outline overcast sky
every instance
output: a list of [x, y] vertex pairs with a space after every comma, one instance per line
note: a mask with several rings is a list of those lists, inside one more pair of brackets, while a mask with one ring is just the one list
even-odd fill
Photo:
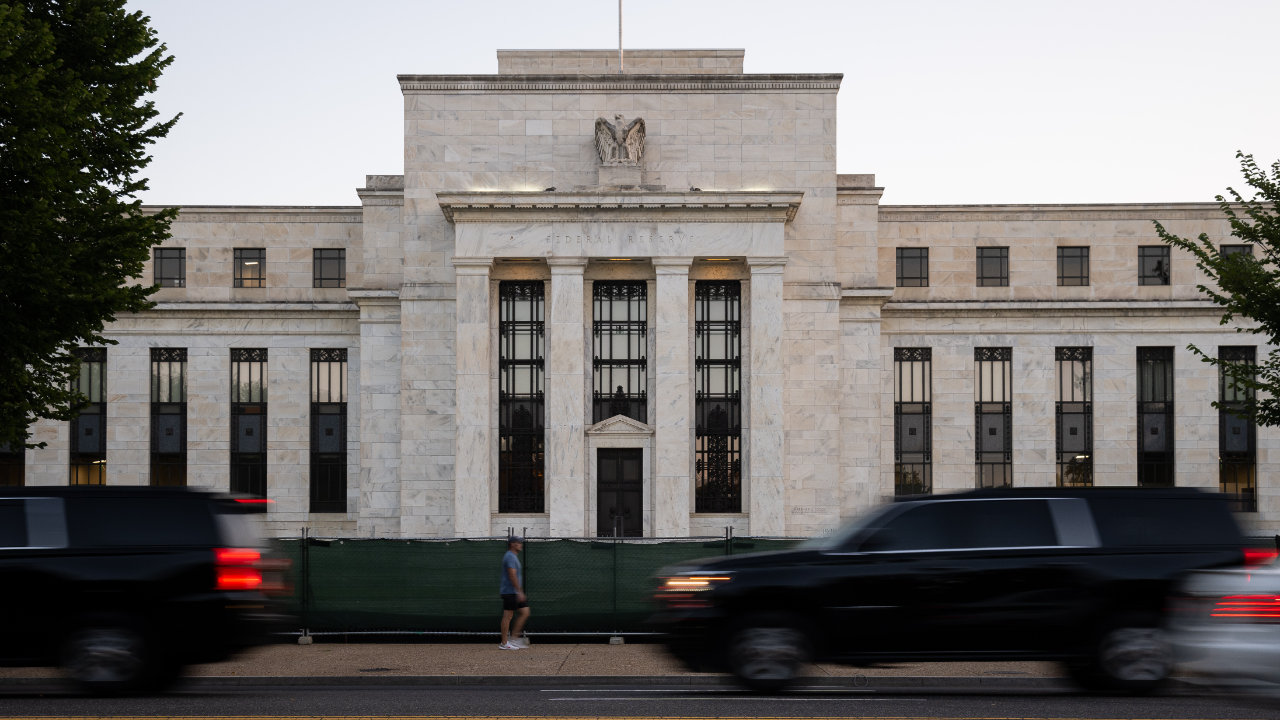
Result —
[[[624, 0], [627, 48], [746, 48], [746, 73], [844, 73], [839, 99], [838, 172], [876, 174], [886, 204], [1209, 201], [1229, 185], [1242, 188], [1235, 151], [1242, 148], [1267, 165], [1280, 156], [1280, 99], [1275, 76], [1275, 29], [1280, 26], [1280, 2], [945, 2], [776, 0]], [[154, 146], [148, 204], [354, 205], [365, 174], [399, 174], [403, 171], [402, 104], [396, 73], [497, 73], [496, 49], [614, 48], [617, 42], [617, 0], [242, 1], [134, 0], [128, 5], [147, 14], [176, 60], [162, 79], [156, 102], [164, 114], [184, 113], [171, 135]]]

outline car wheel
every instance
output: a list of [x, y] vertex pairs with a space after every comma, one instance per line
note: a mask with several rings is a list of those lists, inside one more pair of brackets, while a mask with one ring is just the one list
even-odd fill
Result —
[[727, 650], [728, 663], [732, 672], [739, 680], [752, 689], [762, 691], [775, 691], [785, 688], [798, 676], [801, 667], [809, 655], [807, 637], [795, 624], [783, 618], [771, 618], [761, 617], [745, 622], [732, 634]]
[[131, 623], [118, 621], [87, 623], [71, 633], [65, 644], [63, 666], [73, 680], [85, 690], [99, 695], [144, 688], [151, 674], [151, 652], [144, 634], [139, 627]]
[[1119, 618], [1105, 625], [1099, 634], [1092, 657], [1087, 662], [1071, 667], [1072, 675], [1085, 689], [1120, 692], [1130, 694], [1144, 694], [1152, 692], [1167, 680], [1172, 668], [1172, 651], [1163, 631], [1155, 617], [1132, 615]]

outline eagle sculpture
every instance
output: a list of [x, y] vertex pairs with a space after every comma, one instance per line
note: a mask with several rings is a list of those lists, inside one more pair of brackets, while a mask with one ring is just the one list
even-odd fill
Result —
[[642, 118], [637, 118], [627, 125], [623, 114], [615, 114], [615, 123], [610, 123], [606, 118], [597, 118], [595, 125], [595, 142], [601, 162], [607, 164], [616, 164], [639, 165], [644, 151], [645, 123]]

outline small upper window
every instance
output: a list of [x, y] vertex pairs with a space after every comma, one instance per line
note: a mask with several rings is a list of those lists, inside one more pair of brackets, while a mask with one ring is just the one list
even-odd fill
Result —
[[1166, 246], [1144, 246], [1139, 248], [1139, 285], [1170, 285], [1170, 248]]
[[1057, 250], [1058, 286], [1089, 286], [1089, 247], [1059, 247]]
[[265, 249], [234, 249], [234, 287], [241, 288], [265, 288]]
[[1009, 280], [1008, 247], [987, 247], [985, 248], [977, 248], [977, 287], [1008, 287]]
[[155, 248], [153, 274], [155, 284], [161, 287], [171, 287], [180, 288], [185, 287], [185, 248]]
[[345, 249], [314, 249], [313, 254], [313, 288], [345, 288]]
[[928, 248], [896, 248], [896, 286], [901, 287], [928, 287], [929, 283], [928, 270]]
[[1220, 245], [1220, 254], [1224, 256], [1228, 256], [1236, 254], [1242, 254], [1252, 256], [1253, 252], [1253, 244], [1238, 244], [1234, 245]]

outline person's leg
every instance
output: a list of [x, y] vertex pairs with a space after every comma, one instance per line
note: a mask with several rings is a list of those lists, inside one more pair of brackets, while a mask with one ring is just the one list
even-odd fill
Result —
[[518, 610], [516, 616], [516, 620], [514, 628], [511, 634], [512, 639], [521, 638], [524, 625], [530, 614], [530, 608], [525, 607]]
[[[509, 627], [513, 614], [513, 610], [504, 610], [501, 622], [501, 640], [500, 644], [506, 645], [509, 640]], [[517, 634], [519, 631], [520, 624], [517, 624]]]

